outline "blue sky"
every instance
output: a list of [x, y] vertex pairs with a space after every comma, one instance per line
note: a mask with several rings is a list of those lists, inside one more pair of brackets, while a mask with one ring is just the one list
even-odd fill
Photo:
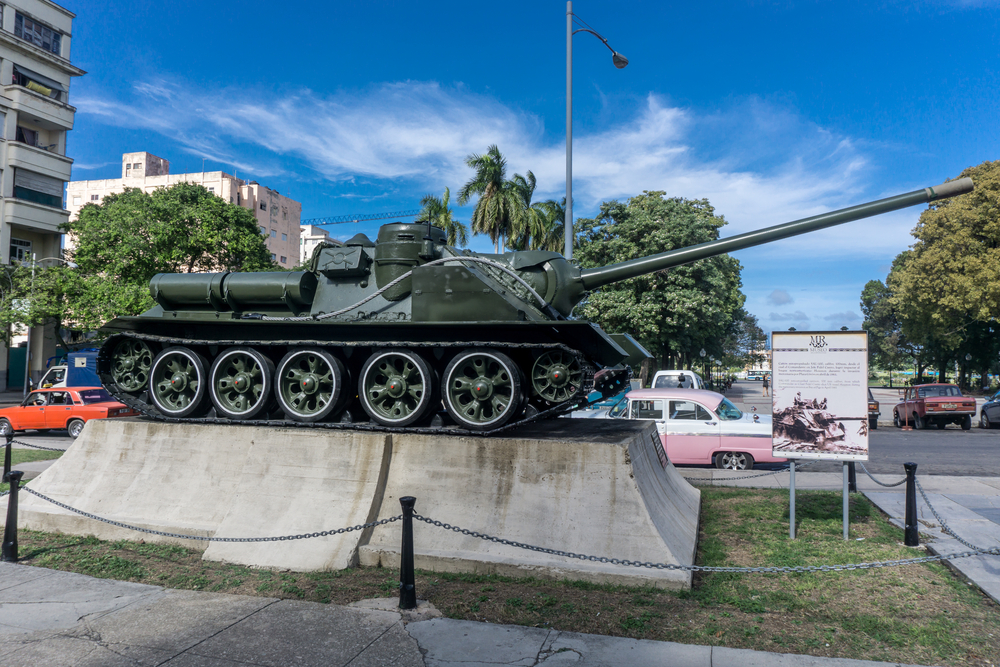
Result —
[[[539, 181], [535, 199], [560, 198], [565, 194], [565, 1], [511, 0], [498, 5], [464, 2], [237, 2], [65, 1], [75, 14], [71, 60], [89, 73], [73, 82], [70, 101], [79, 110], [69, 144], [74, 180], [118, 177], [123, 152], [146, 150], [170, 161], [172, 173], [219, 170], [254, 179], [302, 202], [303, 218], [416, 209], [423, 194], [458, 190], [471, 175], [463, 160], [495, 143], [508, 158], [511, 173], [532, 170]], [[1000, 159], [1000, 0], [773, 1], [674, 3], [575, 1], [573, 11], [631, 60], [626, 70], [614, 69], [608, 49], [588, 33], [574, 37], [574, 196], [576, 217], [592, 217], [602, 201], [658, 190], [685, 198], [707, 198], [727, 220], [724, 236], [937, 184], [982, 161]], [[742, 264], [746, 307], [768, 329], [822, 330], [861, 326], [859, 296], [865, 281], [884, 278], [892, 259], [911, 244], [919, 207], [736, 253]], [[378, 229], [374, 223], [330, 228], [341, 237]], [[487, 252], [492, 246], [481, 237], [471, 247]], [[471, 206], [455, 211], [466, 222]]]

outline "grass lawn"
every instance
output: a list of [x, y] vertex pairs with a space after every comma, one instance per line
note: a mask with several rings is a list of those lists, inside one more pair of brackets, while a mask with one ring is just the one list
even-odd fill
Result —
[[[17, 449], [11, 448], [11, 469], [15, 470], [18, 464], [22, 463], [45, 460], [55, 459], [61, 456], [62, 452], [27, 449]], [[0, 486], [0, 492], [8, 491], [10, 485], [3, 482]], [[4, 456], [3, 451], [6, 447], [0, 447], [0, 457]]]
[[[697, 576], [692, 590], [684, 592], [488, 576], [417, 572], [417, 594], [452, 618], [554, 628], [559, 630], [779, 652], [921, 664], [1000, 665], [1000, 617], [996, 605], [941, 564], [922, 564], [871, 570], [783, 575], [711, 573]], [[851, 496], [851, 541], [842, 541], [841, 496], [836, 492], [801, 491], [797, 494], [798, 540], [788, 540], [787, 492], [776, 490], [703, 488], [699, 565], [814, 565], [889, 560], [924, 555], [923, 550], [903, 547], [901, 534], [860, 494]], [[299, 599], [342, 604], [366, 598], [397, 596], [398, 572], [376, 568], [314, 573], [262, 570], [202, 561], [200, 552], [174, 546], [136, 542], [102, 542], [97, 539], [21, 531], [19, 538], [22, 563], [168, 587]], [[415, 530], [434, 530], [418, 523]]]

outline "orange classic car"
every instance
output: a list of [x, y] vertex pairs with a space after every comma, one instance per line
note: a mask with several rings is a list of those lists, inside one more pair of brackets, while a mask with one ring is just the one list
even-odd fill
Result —
[[75, 387], [71, 388], [49, 388], [32, 391], [19, 406], [0, 409], [0, 438], [17, 431], [32, 430], [66, 429], [71, 437], [76, 438], [82, 432], [85, 422], [95, 419], [135, 416], [139, 413], [117, 401], [103, 387]]

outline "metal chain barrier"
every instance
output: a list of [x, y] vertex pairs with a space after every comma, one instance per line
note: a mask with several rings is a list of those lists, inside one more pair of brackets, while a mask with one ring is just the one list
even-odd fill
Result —
[[929, 500], [919, 481], [915, 477], [914, 481], [925, 503], [931, 511], [941, 526], [942, 530], [949, 535], [965, 546], [978, 552], [986, 554], [1000, 554], [1000, 548], [984, 549], [969, 542], [960, 537], [950, 528], [942, 517], [938, 513]]
[[[772, 471], [755, 473], [733, 477], [722, 478], [722, 479], [684, 478], [690, 483], [704, 483], [725, 482], [763, 477], [790, 471], [790, 466], [786, 464], [781, 467]], [[799, 472], [806, 467], [818, 464], [820, 462], [810, 462], [797, 465], [796, 471]]]
[[1000, 548], [989, 550], [978, 550], [946, 555], [939, 555], [905, 559], [847, 564], [812, 566], [750, 567], [681, 565], [677, 564], [644, 562], [579, 554], [525, 544], [454, 526], [415, 513], [412, 518], [450, 531], [496, 543], [532, 551], [581, 560], [634, 567], [664, 570], [677, 570], [699, 572], [748, 573], [805, 573], [872, 569], [956, 559], [986, 554], [1000, 555]]
[[45, 447], [36, 445], [22, 441], [16, 440], [11, 440], [12, 444], [14, 444], [36, 449], [44, 450], [49, 451], [56, 451], [63, 452], [67, 451], [66, 449], [54, 448]]
[[402, 515], [350, 527], [318, 532], [293, 535], [267, 537], [235, 538], [215, 537], [179, 534], [153, 530], [123, 523], [104, 518], [75, 508], [50, 498], [27, 487], [23, 486], [19, 488], [55, 505], [88, 518], [103, 522], [114, 526], [150, 534], [175, 538], [219, 542], [264, 542], [285, 541], [316, 538], [346, 533], [378, 526], [394, 522], [402, 519]]
[[881, 486], [889, 488], [900, 486], [906, 482], [906, 478], [905, 477], [901, 480], [897, 482], [889, 484], [890, 483], [884, 483], [875, 478], [866, 468], [862, 462], [858, 462], [858, 464], [865, 473], [872, 481]]

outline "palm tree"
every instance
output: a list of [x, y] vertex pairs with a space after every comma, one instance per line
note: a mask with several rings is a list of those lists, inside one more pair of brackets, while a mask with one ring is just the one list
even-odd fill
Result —
[[459, 205], [465, 205], [474, 194], [479, 197], [472, 215], [471, 226], [474, 233], [486, 233], [494, 243], [496, 252], [500, 253], [501, 241], [506, 238], [510, 238], [513, 230], [523, 224], [525, 213], [525, 207], [521, 189], [514, 181], [506, 179], [506, 161], [496, 145], [491, 145], [484, 155], [471, 154], [466, 160], [466, 164], [477, 172], [460, 190], [458, 200]]
[[468, 241], [468, 231], [466, 225], [452, 218], [452, 210], [449, 206], [450, 196], [450, 190], [446, 187], [442, 199], [430, 194], [422, 198], [420, 203], [423, 208], [418, 217], [419, 220], [430, 220], [433, 225], [444, 230], [447, 235], [447, 244], [451, 246], [465, 246]]
[[536, 231], [532, 233], [530, 248], [534, 250], [548, 250], [558, 252], [564, 251], [565, 197], [559, 202], [552, 199], [531, 204], [532, 215], [536, 221]]

